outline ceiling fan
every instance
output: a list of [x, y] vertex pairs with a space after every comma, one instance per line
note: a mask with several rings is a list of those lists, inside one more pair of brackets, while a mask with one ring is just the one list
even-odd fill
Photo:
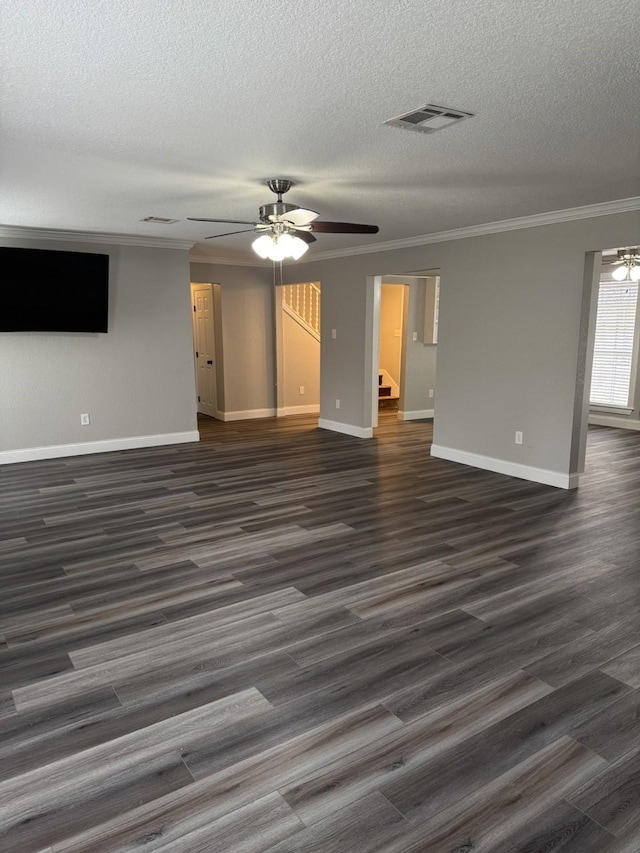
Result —
[[277, 261], [290, 257], [298, 260], [307, 250], [309, 245], [317, 240], [313, 233], [378, 234], [379, 226], [352, 223], [323, 221], [317, 220], [318, 213], [282, 201], [282, 196], [289, 191], [294, 182], [287, 179], [277, 178], [268, 181], [267, 186], [277, 197], [276, 201], [263, 205], [259, 209], [259, 221], [255, 222], [239, 220], [218, 219], [187, 217], [191, 221], [247, 225], [251, 228], [210, 236], [204, 239], [213, 239], [252, 231], [260, 235], [252, 244], [254, 251], [263, 258]]
[[617, 267], [611, 274], [614, 279], [618, 281], [629, 280], [636, 281], [640, 280], [640, 247], [617, 250], [617, 260], [613, 261], [611, 265]]

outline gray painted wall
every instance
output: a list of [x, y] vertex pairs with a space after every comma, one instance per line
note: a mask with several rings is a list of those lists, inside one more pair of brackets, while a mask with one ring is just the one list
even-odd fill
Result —
[[[66, 242], [3, 239], [3, 246], [105, 253], [110, 255], [110, 313], [108, 334], [26, 333], [0, 333], [0, 451], [191, 431], [196, 429], [196, 397], [191, 340], [191, 318], [187, 251]], [[91, 426], [80, 427], [80, 413], [90, 413]]]
[[[404, 334], [404, 339], [401, 392], [401, 410], [406, 413], [433, 410], [435, 405], [436, 361], [437, 346], [424, 344], [423, 340], [426, 292], [426, 279], [396, 276], [391, 277], [385, 276], [383, 282], [405, 283], [406, 287]], [[429, 389], [434, 390], [434, 396], [429, 398]], [[412, 340], [414, 331], [418, 340]]]
[[[579, 352], [579, 340], [586, 251], [636, 243], [640, 232], [640, 213], [634, 211], [384, 252], [299, 264], [289, 269], [292, 281], [321, 280], [323, 293], [321, 418], [363, 428], [371, 426], [370, 371], [364, 356], [371, 339], [368, 291], [374, 287], [371, 277], [440, 269], [441, 285], [435, 442], [446, 447], [569, 474]], [[524, 445], [514, 445], [514, 431], [524, 432]], [[341, 410], [335, 410], [335, 397], [342, 399]], [[330, 329], [337, 329], [337, 339], [331, 340]]]
[[191, 282], [214, 282], [220, 285], [220, 298], [213, 305], [221, 316], [222, 345], [224, 354], [222, 395], [218, 397], [224, 407], [221, 411], [228, 413], [256, 410], [275, 409], [274, 332], [274, 316], [272, 270], [266, 267], [250, 267], [203, 263], [191, 263]]

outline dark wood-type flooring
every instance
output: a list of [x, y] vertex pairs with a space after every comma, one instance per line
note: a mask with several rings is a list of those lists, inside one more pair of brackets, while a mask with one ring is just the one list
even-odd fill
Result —
[[568, 492], [430, 458], [430, 422], [397, 423], [394, 413], [382, 414], [375, 440], [364, 441], [320, 430], [306, 417], [224, 424], [204, 419], [202, 443], [0, 467], [0, 851], [14, 853], [104, 853], [118, 851], [193, 853], [629, 853], [640, 852], [640, 433], [597, 428], [591, 431], [587, 473], [578, 492]]

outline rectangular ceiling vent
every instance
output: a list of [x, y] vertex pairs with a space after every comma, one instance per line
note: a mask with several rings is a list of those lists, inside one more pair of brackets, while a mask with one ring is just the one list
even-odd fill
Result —
[[181, 220], [162, 217], [154, 216], [148, 216], [139, 221], [167, 225], [176, 223]]
[[425, 106], [385, 121], [385, 125], [422, 133], [429, 134], [474, 116], [472, 113], [431, 104]]

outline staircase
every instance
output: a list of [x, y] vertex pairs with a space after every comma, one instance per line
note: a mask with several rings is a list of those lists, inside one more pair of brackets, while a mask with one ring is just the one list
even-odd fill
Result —
[[385, 369], [380, 369], [378, 376], [378, 408], [393, 408], [398, 404], [399, 398], [399, 390], [398, 386]]
[[320, 337], [320, 287], [314, 282], [284, 285], [283, 292], [283, 309], [319, 341]]

